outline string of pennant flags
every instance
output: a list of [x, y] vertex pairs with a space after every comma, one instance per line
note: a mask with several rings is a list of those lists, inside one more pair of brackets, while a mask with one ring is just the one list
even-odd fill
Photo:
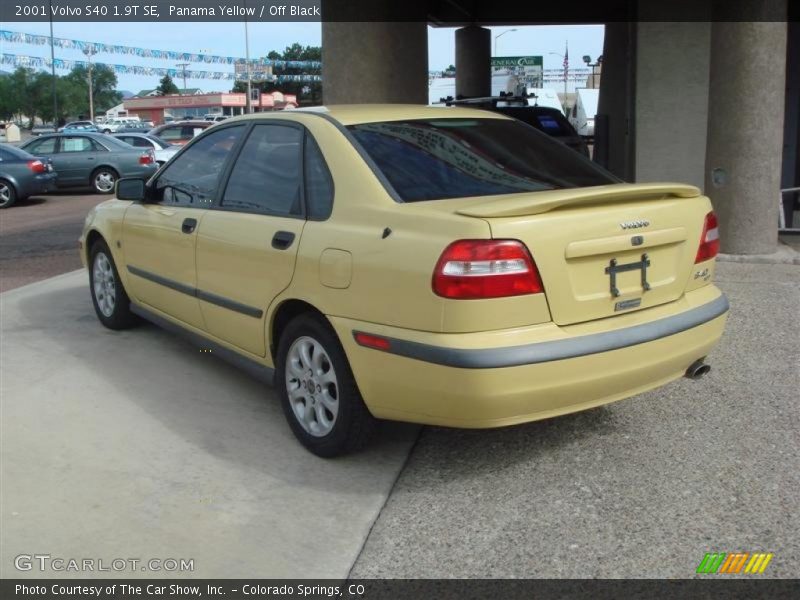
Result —
[[[94, 53], [118, 54], [165, 60], [176, 61], [231, 65], [246, 63], [246, 59], [241, 57], [223, 56], [199, 53], [190, 53], [151, 49], [53, 37], [53, 46], [64, 49], [87, 50]], [[13, 44], [50, 45], [50, 36], [0, 30], [0, 41]], [[321, 61], [313, 61], [275, 60], [265, 58], [251, 59], [251, 64], [270, 66], [280, 68], [296, 68], [317, 69], [321, 68]]]
[[[168, 74], [172, 78], [184, 76], [184, 69], [152, 67], [146, 67], [135, 65], [129, 65], [109, 64], [95, 61], [93, 65], [102, 65], [112, 69], [115, 73], [163, 77]], [[49, 58], [3, 53], [0, 57], [0, 64], [36, 68], [50, 67], [51, 62]], [[295, 75], [277, 75], [255, 71], [251, 73], [251, 78], [255, 80], [267, 80], [280, 83], [285, 82], [319, 82], [323, 79], [318, 75], [301, 74]], [[241, 80], [246, 80], [248, 74], [213, 71], [185, 70], [186, 79]], [[61, 70], [70, 70], [76, 67], [88, 68], [89, 64], [87, 61], [63, 59], [56, 58], [52, 63], [55, 68]]]

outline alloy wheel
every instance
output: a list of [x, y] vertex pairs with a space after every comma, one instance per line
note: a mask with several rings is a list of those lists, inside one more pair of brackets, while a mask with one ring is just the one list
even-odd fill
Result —
[[111, 317], [114, 311], [116, 300], [116, 283], [113, 268], [108, 258], [105, 253], [100, 252], [95, 255], [93, 267], [93, 292], [98, 307], [105, 317]]
[[336, 422], [339, 409], [339, 388], [334, 366], [327, 352], [319, 342], [307, 335], [295, 340], [289, 349], [285, 369], [285, 379], [288, 397], [294, 416], [306, 432], [316, 437], [322, 437], [330, 433]]

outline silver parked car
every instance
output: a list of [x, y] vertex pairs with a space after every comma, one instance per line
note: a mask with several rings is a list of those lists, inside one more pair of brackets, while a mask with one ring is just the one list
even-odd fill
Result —
[[159, 166], [165, 163], [181, 149], [181, 147], [166, 142], [158, 137], [144, 133], [139, 133], [128, 132], [124, 133], [115, 133], [110, 135], [132, 146], [139, 148], [151, 148], [154, 152], [155, 158]]
[[124, 177], [136, 177], [147, 179], [158, 169], [153, 149], [135, 148], [110, 136], [97, 133], [71, 133], [48, 134], [28, 141], [19, 146], [29, 153], [50, 158], [58, 176], [58, 188], [84, 186], [90, 186], [98, 193], [112, 193], [117, 179]]

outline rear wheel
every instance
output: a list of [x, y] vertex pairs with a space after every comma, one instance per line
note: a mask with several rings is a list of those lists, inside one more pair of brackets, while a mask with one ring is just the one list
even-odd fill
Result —
[[276, 365], [276, 387], [282, 403], [285, 415], [294, 434], [303, 445], [316, 455], [328, 458], [358, 450], [367, 443], [375, 427], [375, 421], [363, 401], [344, 352], [334, 332], [321, 318], [306, 313], [289, 322], [282, 334], [278, 345]]
[[116, 181], [119, 177], [116, 171], [109, 167], [100, 167], [93, 172], [91, 176], [91, 183], [96, 193], [107, 194], [113, 192]]
[[16, 202], [17, 198], [16, 190], [12, 184], [6, 180], [0, 179], [0, 209], [7, 208], [14, 204]]
[[130, 300], [122, 284], [110, 251], [104, 241], [98, 240], [92, 247], [90, 254], [90, 286], [93, 304], [98, 318], [105, 327], [114, 330], [126, 329], [134, 325], [138, 319], [130, 310]]

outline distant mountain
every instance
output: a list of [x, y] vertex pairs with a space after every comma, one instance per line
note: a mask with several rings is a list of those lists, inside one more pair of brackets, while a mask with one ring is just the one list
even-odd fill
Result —
[[136, 95], [132, 92], [128, 90], [117, 90], [121, 95], [123, 100], [128, 99]]

